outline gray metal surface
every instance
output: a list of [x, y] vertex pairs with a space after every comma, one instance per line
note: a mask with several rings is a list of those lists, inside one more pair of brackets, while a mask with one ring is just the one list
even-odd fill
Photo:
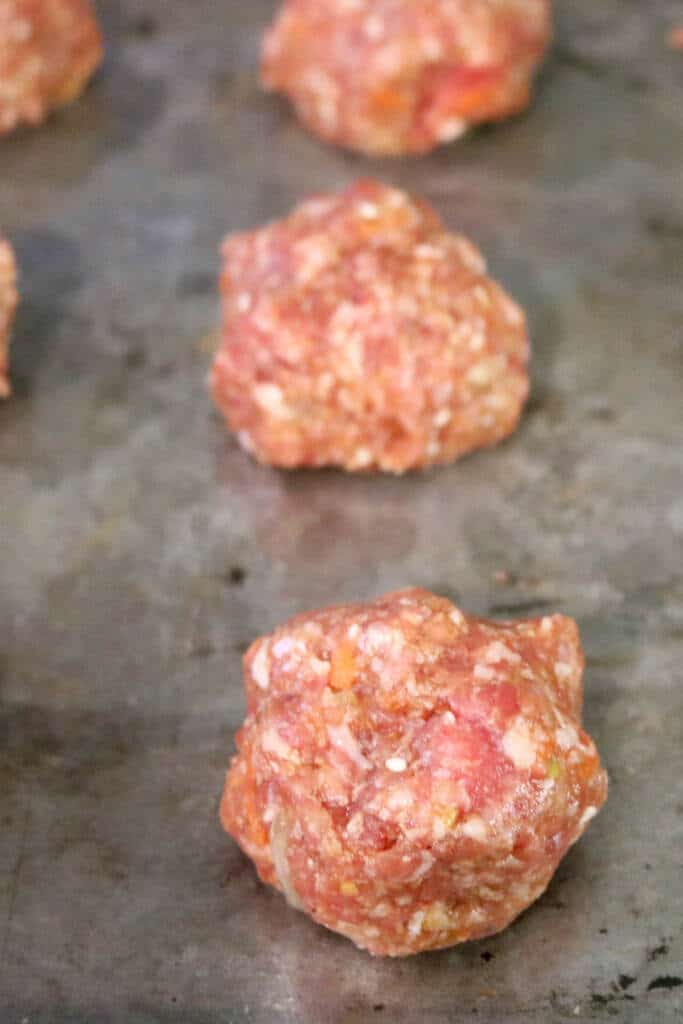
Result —
[[[323, 147], [301, 131], [284, 105], [259, 93], [253, 71], [258, 35], [274, 5], [266, 0], [102, 0], [110, 52], [103, 72], [84, 100], [43, 129], [0, 142], [0, 221], [21, 257], [23, 299], [14, 344], [15, 397], [0, 408], [0, 1018], [3, 1022], [221, 1022], [225, 1024], [602, 1020], [668, 1022], [683, 1014], [683, 783], [683, 500], [682, 471], [683, 57], [666, 51], [664, 36], [680, 5], [652, 0], [569, 0], [561, 5], [558, 44], [529, 115], [419, 160], [375, 163]], [[406, 584], [423, 584], [491, 616], [559, 609], [578, 617], [587, 649], [586, 716], [611, 772], [611, 799], [538, 904], [495, 940], [403, 961], [376, 961], [287, 908], [281, 897], [263, 887], [217, 822], [218, 797], [242, 709], [240, 654], [250, 639], [301, 608], [371, 595]], [[285, 474], [257, 467], [235, 446], [210, 408], [204, 385], [217, 320], [216, 249], [223, 234], [283, 213], [302, 196], [371, 173], [421, 193], [485, 248], [493, 269], [529, 310], [535, 347], [534, 394], [520, 431], [507, 444], [441, 471], [402, 479], [352, 478], [336, 473]]]

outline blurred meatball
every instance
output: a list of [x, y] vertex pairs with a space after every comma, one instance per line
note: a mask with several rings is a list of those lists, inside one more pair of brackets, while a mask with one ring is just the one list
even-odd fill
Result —
[[13, 253], [9, 244], [0, 238], [0, 398], [7, 397], [11, 392], [8, 373], [9, 365], [9, 344], [11, 327], [18, 300], [18, 294], [16, 286], [16, 269]]
[[41, 122], [51, 110], [69, 103], [79, 95], [102, 59], [102, 43], [90, 0], [0, 0], [0, 134], [8, 132], [23, 123], [35, 124]]

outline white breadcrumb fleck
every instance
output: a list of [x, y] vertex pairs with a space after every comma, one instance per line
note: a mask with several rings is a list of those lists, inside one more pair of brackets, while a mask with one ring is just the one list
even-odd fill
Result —
[[433, 418], [433, 423], [435, 427], [439, 429], [445, 427], [452, 420], [452, 411], [444, 408], [437, 411]]
[[237, 434], [237, 439], [240, 446], [246, 451], [251, 454], [255, 449], [255, 445], [248, 431], [244, 430], [240, 430]]
[[273, 642], [272, 647], [272, 653], [278, 658], [290, 652], [295, 646], [295, 642], [291, 637], [285, 636]]
[[475, 679], [483, 681], [491, 681], [496, 677], [496, 673], [494, 669], [489, 666], [484, 665], [480, 663], [478, 663], [474, 666], [473, 675]]
[[309, 662], [310, 666], [315, 674], [322, 677], [327, 676], [330, 672], [330, 663], [316, 657], [312, 657]]
[[471, 243], [461, 236], [456, 239], [458, 252], [462, 261], [469, 269], [478, 274], [482, 274], [486, 272], [487, 266], [485, 259], [479, 250]]
[[449, 618], [453, 624], [460, 628], [464, 627], [466, 624], [466, 620], [464, 616], [460, 610], [454, 607], [449, 613]]
[[391, 652], [395, 654], [401, 651], [405, 645], [405, 638], [399, 630], [381, 623], [371, 623], [362, 637], [359, 645], [364, 652], [370, 655]]
[[389, 758], [385, 761], [385, 765], [388, 770], [395, 773], [400, 773], [405, 771], [407, 767], [407, 761], [402, 756], [394, 756]]
[[366, 201], [360, 203], [358, 209], [360, 216], [364, 219], [373, 220], [377, 218], [379, 213], [379, 209], [377, 205], [370, 202]]
[[468, 126], [467, 122], [461, 118], [452, 118], [447, 120], [439, 127], [438, 134], [439, 141], [444, 142], [448, 142], [453, 141], [463, 136], [467, 130]]
[[259, 406], [275, 418], [282, 419], [288, 419], [292, 417], [292, 411], [286, 402], [281, 388], [274, 384], [265, 383], [255, 385], [253, 391], [253, 395], [256, 402]]
[[477, 841], [484, 842], [488, 836], [488, 826], [482, 817], [478, 815], [470, 815], [462, 824], [460, 828], [461, 832], [467, 837]]
[[572, 666], [565, 662], [559, 661], [555, 663], [554, 668], [555, 674], [560, 682], [566, 682], [572, 677], [573, 673]]
[[555, 738], [558, 745], [562, 750], [567, 750], [579, 744], [579, 737], [575, 727], [569, 723], [565, 723], [562, 727], [557, 729], [555, 733]]
[[506, 732], [503, 737], [502, 746], [506, 756], [510, 759], [517, 769], [528, 770], [536, 761], [537, 750], [526, 722], [520, 718]]
[[372, 40], [378, 40], [382, 38], [384, 34], [384, 20], [380, 15], [374, 14], [370, 14], [365, 19], [363, 23], [363, 29], [366, 36]]
[[255, 683], [261, 690], [267, 690], [270, 682], [269, 671], [269, 653], [268, 644], [264, 642], [258, 649], [252, 661], [251, 668], [251, 673]]
[[371, 464], [373, 460], [373, 456], [371, 450], [365, 446], [357, 449], [353, 457], [352, 463], [355, 468], [365, 468]]
[[425, 915], [425, 910], [417, 910], [412, 916], [408, 924], [408, 931], [410, 935], [414, 937], [420, 934]]
[[491, 360], [482, 360], [474, 365], [468, 372], [466, 377], [467, 383], [477, 388], [484, 388], [491, 384], [494, 378], [494, 369]]
[[484, 653], [484, 657], [487, 662], [492, 663], [502, 661], [506, 661], [511, 664], [518, 664], [522, 661], [520, 655], [512, 650], [500, 641], [495, 641], [488, 645]]
[[421, 243], [416, 246], [414, 251], [415, 255], [418, 259], [431, 260], [442, 260], [445, 254], [442, 248], [436, 245], [427, 243]]

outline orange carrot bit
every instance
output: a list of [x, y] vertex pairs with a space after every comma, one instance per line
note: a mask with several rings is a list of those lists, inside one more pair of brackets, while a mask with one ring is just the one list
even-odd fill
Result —
[[356, 677], [356, 663], [353, 649], [349, 644], [343, 643], [335, 650], [331, 660], [330, 688], [337, 691], [351, 689]]

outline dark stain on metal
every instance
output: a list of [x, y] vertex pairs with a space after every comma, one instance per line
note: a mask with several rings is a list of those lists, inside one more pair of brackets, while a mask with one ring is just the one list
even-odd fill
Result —
[[529, 614], [540, 613], [550, 608], [557, 608], [559, 603], [557, 600], [544, 599], [540, 599], [526, 601], [499, 603], [491, 604], [489, 610], [491, 615], [508, 615], [512, 617], [522, 617]]
[[652, 980], [647, 987], [647, 991], [651, 991], [660, 989], [667, 990], [671, 990], [683, 986], [683, 978], [678, 976], [666, 975], [662, 975]]
[[149, 39], [157, 35], [159, 28], [159, 23], [156, 17], [149, 13], [142, 12], [130, 20], [127, 24], [126, 28], [128, 33], [132, 36], [143, 39]]

